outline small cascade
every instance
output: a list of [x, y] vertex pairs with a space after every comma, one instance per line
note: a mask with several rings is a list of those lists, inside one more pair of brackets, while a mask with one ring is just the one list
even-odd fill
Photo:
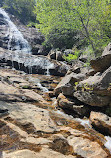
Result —
[[48, 71], [54, 67], [54, 64], [53, 63], [46, 66], [46, 75], [49, 76], [50, 75], [50, 71]]
[[18, 52], [19, 54], [19, 52], [31, 54], [31, 48], [27, 40], [25, 39], [24, 38], [22, 34], [17, 28], [15, 24], [13, 23], [8, 15], [5, 11], [4, 9], [0, 8], [0, 14], [2, 14], [5, 22], [6, 22], [6, 23], [8, 27], [7, 35], [6, 35], [8, 38], [9, 39], [8, 44], [8, 50], [16, 51], [16, 53]]

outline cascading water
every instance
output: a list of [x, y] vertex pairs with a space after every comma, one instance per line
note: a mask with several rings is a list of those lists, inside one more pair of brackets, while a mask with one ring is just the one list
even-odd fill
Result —
[[[54, 65], [49, 59], [41, 57], [36, 56], [36, 57], [32, 55], [31, 48], [27, 40], [25, 39], [24, 38], [21, 32], [17, 29], [16, 25], [12, 22], [9, 16], [5, 11], [4, 9], [0, 8], [0, 12], [2, 19], [7, 27], [7, 32], [6, 36], [5, 36], [8, 41], [8, 47], [7, 45], [8, 50], [9, 50], [7, 54], [5, 52], [5, 60], [11, 60], [13, 69], [15, 67], [14, 63], [18, 63], [19, 70], [21, 70], [21, 66], [22, 68], [24, 67], [29, 70], [27, 72], [31, 74], [32, 74], [32, 71], [33, 67], [37, 67], [35, 68], [38, 70], [39, 67], [40, 71], [39, 72], [37, 71], [39, 73], [43, 72], [40, 70], [45, 70], [44, 71], [44, 74], [49, 75], [50, 75], [50, 69], [54, 69]], [[12, 59], [7, 59], [7, 56], [10, 56], [11, 58]]]
[[8, 50], [12, 50], [18, 52], [27, 53], [31, 54], [31, 48], [29, 44], [26, 39], [25, 40], [22, 34], [17, 28], [16, 26], [11, 20], [7, 13], [6, 13], [4, 9], [0, 8], [0, 14], [2, 14], [4, 19], [4, 20], [8, 26], [7, 34], [8, 40], [9, 38], [8, 45]]
[[32, 54], [31, 52], [31, 48], [27, 40], [25, 39], [24, 38], [22, 34], [17, 28], [15, 24], [13, 23], [8, 15], [5, 11], [4, 9], [0, 8], [0, 14], [2, 15], [4, 20], [6, 24], [8, 29], [7, 28], [7, 32], [6, 36], [8, 40], [8, 50], [13, 51], [12, 56], [12, 66], [14, 69], [14, 64], [13, 60], [16, 55], [16, 58], [19, 58], [21, 52], [21, 54], [24, 58], [25, 60], [26, 56], [25, 58], [25, 54]]

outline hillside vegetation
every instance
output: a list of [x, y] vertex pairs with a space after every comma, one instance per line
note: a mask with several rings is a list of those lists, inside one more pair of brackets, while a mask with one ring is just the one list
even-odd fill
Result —
[[97, 0], [54, 0], [56, 1], [50, 0], [2, 0], [0, 3], [2, 7], [6, 8], [8, 10], [19, 17], [20, 17], [21, 21], [27, 24], [31, 24], [33, 22], [36, 27], [45, 35], [46, 40], [43, 44], [48, 47], [52, 48], [64, 49], [69, 48], [74, 49], [76, 48], [87, 52], [86, 50], [90, 51], [95, 53], [96, 56], [99, 55], [103, 48], [110, 42], [111, 36], [111, 1], [109, 0], [103, 0], [105, 1]]

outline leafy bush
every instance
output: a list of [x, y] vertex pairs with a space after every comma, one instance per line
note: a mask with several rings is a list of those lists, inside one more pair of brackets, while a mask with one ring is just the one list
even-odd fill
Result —
[[73, 53], [75, 54], [69, 54], [66, 56], [65, 54], [63, 57], [67, 62], [76, 61], [78, 59], [79, 55], [80, 52], [77, 50]]

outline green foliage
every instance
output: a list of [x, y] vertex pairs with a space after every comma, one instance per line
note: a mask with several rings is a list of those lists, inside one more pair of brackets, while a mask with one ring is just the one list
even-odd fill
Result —
[[68, 56], [65, 56], [64, 54], [63, 58], [67, 61], [69, 62], [73, 60], [77, 60], [77, 56], [72, 54], [68, 54]]
[[[52, 47], [62, 49], [71, 48], [76, 45], [78, 49], [91, 46], [92, 47], [90, 50], [95, 53], [96, 56], [100, 55], [100, 53], [103, 49], [111, 40], [111, 1], [109, 0], [70, 0], [31, 0], [0, 0], [0, 5], [5, 8], [11, 13], [18, 17], [24, 24], [28, 24], [29, 27], [34, 26], [35, 26], [35, 20], [36, 22], [36, 26], [45, 36], [46, 41], [42, 44], [48, 48], [48, 49]], [[76, 56], [69, 55], [69, 60], [72, 58], [76, 59]]]
[[35, 7], [35, 12], [37, 15], [37, 19], [39, 22], [40, 23], [35, 26], [45, 35], [46, 39], [47, 42], [50, 43], [51, 46], [55, 48], [70, 48], [74, 45], [73, 44], [78, 42], [79, 40], [78, 31], [75, 27], [75, 24], [71, 22], [70, 13], [70, 9], [69, 11], [67, 3], [65, 0], [61, 1], [57, 0], [56, 1], [48, 0], [44, 0], [46, 1], [40, 0], [42, 1], [37, 0], [36, 9]]
[[[45, 36], [47, 41], [49, 42], [51, 46], [60, 48], [64, 46], [65, 44], [66, 48], [72, 48], [73, 45], [81, 46], [84, 43], [88, 45], [90, 44], [92, 47], [93, 51], [93, 53], [94, 51], [96, 56], [98, 52], [97, 50], [99, 50], [101, 46], [108, 44], [110, 42], [111, 34], [111, 26], [110, 28], [111, 22], [111, 6], [110, 1], [104, 0], [105, 1], [97, 0], [61, 0], [63, 1], [58, 0], [52, 1], [54, 0], [37, 0], [36, 6], [35, 8], [35, 12], [37, 16], [37, 20], [40, 22], [36, 25]], [[70, 30], [70, 35], [69, 33]]]
[[74, 54], [69, 54], [66, 56], [67, 55], [63, 55], [63, 58], [68, 62], [74, 61], [75, 60], [76, 61], [78, 59], [79, 55], [80, 52], [77, 50], [75, 50]]
[[27, 26], [28, 27], [35, 27], [36, 24], [33, 22], [29, 22]]
[[90, 65], [89, 61], [88, 63], [87, 61], [84, 65], [84, 67], [89, 67]]

